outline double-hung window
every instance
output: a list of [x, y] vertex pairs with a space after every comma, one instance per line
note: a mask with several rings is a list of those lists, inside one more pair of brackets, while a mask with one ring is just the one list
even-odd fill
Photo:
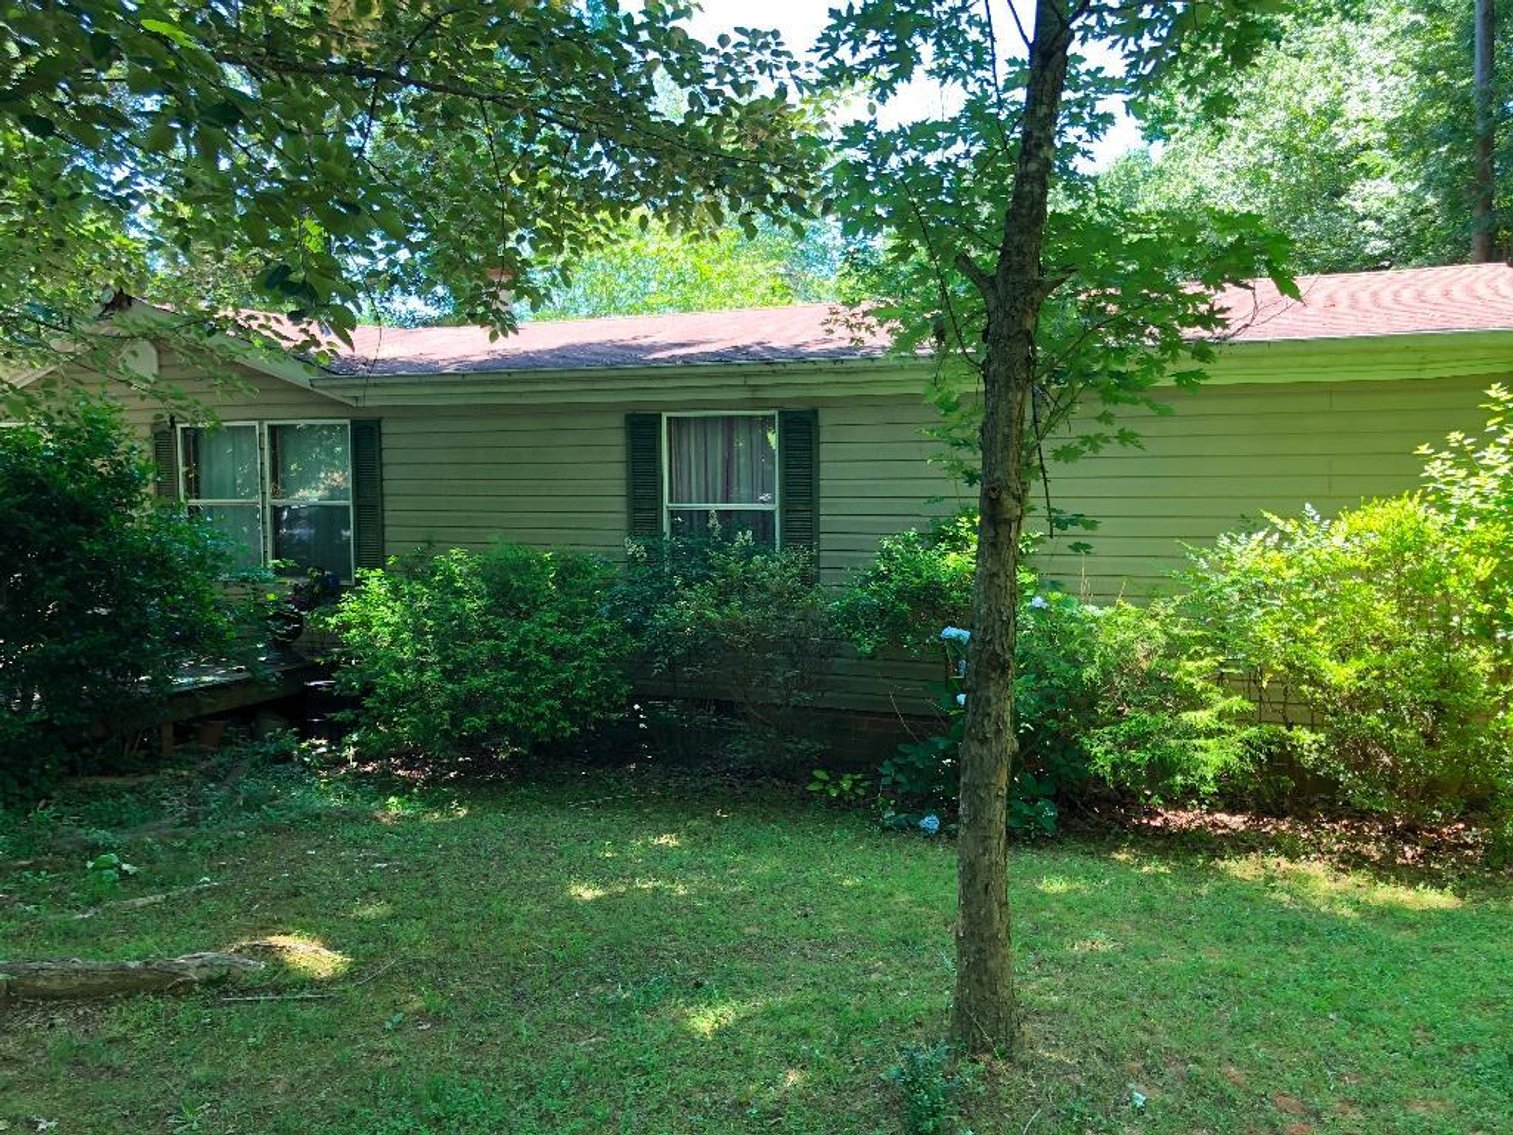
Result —
[[775, 547], [779, 541], [778, 415], [772, 412], [666, 414], [663, 419], [665, 462], [664, 531], [670, 535], [706, 533], [714, 523], [727, 532], [749, 532], [758, 543]]
[[632, 411], [625, 414], [627, 536], [635, 540], [706, 531], [717, 522], [723, 531], [750, 532], [757, 541], [770, 547], [816, 550], [819, 527], [819, 412], [809, 407], [760, 411]]
[[272, 559], [292, 562], [301, 567], [317, 567], [346, 579], [353, 577], [351, 468], [349, 426], [344, 422], [272, 424], [267, 426], [268, 520]]
[[182, 426], [180, 439], [182, 495], [191, 515], [203, 516], [232, 549], [233, 567], [239, 571], [260, 566], [265, 562], [259, 431], [254, 424], [230, 424], [214, 430]]
[[327, 571], [344, 580], [353, 577], [353, 517], [351, 431], [347, 421], [234, 423], [212, 428], [180, 426], [181, 494], [191, 513], [204, 516], [232, 545], [235, 568], [247, 568], [278, 562]]

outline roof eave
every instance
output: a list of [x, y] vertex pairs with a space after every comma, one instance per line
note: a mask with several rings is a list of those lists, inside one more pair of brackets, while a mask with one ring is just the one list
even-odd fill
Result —
[[[321, 373], [317, 368], [298, 359], [289, 353], [255, 344], [217, 330], [203, 340], [204, 346], [232, 363], [291, 384], [318, 395], [351, 405], [348, 399], [316, 382]], [[107, 305], [97, 323], [102, 333], [119, 337], [125, 342], [137, 339], [153, 341], [155, 332], [174, 319], [182, 318], [178, 313], [133, 297], [125, 297], [125, 303], [115, 307]], [[11, 381], [17, 387], [29, 385], [68, 366], [67, 360], [35, 369]]]
[[[1407, 332], [1381, 335], [1246, 340], [1242, 338], [1214, 343], [1215, 361], [1205, 365], [1209, 381], [1220, 384], [1430, 379], [1513, 371], [1513, 328], [1503, 330], [1458, 330]], [[1306, 356], [1307, 368], [1300, 371], [1297, 364]]]
[[611, 402], [641, 405], [675, 404], [687, 396], [708, 400], [715, 385], [720, 399], [791, 397], [824, 398], [924, 393], [923, 372], [933, 369], [933, 359], [891, 355], [870, 355], [845, 358], [646, 364], [603, 367], [506, 369], [485, 371], [438, 371], [375, 375], [326, 375], [317, 382], [320, 389], [338, 392], [363, 405], [432, 404], [450, 402], [491, 403]]

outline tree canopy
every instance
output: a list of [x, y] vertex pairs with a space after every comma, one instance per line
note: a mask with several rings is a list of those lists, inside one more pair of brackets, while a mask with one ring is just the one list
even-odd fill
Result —
[[763, 221], [751, 237], [732, 227], [708, 236], [695, 236], [672, 230], [665, 223], [650, 220], [646, 225], [628, 224], [600, 247], [576, 259], [565, 279], [535, 312], [533, 318], [556, 319], [769, 306], [834, 300], [841, 247], [838, 233], [832, 225], [817, 223], [804, 227], [802, 232]]
[[[1155, 16], [1138, 4], [1090, 3], [1071, 5], [1080, 51], [1095, 42], [1124, 57], [1126, 70], [1117, 76], [1077, 55], [1069, 61], [1066, 101], [1058, 116], [1044, 250], [1046, 301], [1037, 323], [1033, 450], [1045, 441], [1044, 456], [1069, 460], [1111, 445], [1139, 443], [1132, 430], [1114, 425], [1113, 409], [1130, 402], [1164, 410], [1155, 387], [1166, 378], [1189, 384], [1200, 380], [1225, 317], [1212, 303], [1212, 294], [1226, 284], [1260, 276], [1284, 277], [1291, 252], [1286, 236], [1255, 213], [1208, 202], [1172, 202], [1130, 195], [1091, 171], [1091, 146], [1110, 126], [1109, 98], [1143, 100], [1158, 79], [1216, 116], [1225, 112], [1218, 58], [1246, 61], [1265, 50], [1279, 28], [1269, 5], [1238, 2], [1232, 5], [1161, 5]], [[837, 213], [851, 244], [845, 279], [848, 299], [868, 304], [869, 317], [894, 329], [898, 351], [934, 346], [939, 367], [934, 395], [948, 415], [945, 431], [964, 477], [975, 482], [987, 301], [981, 283], [1000, 260], [1005, 213], [1020, 151], [1016, 131], [1024, 113], [1028, 65], [1011, 6], [959, 0], [934, 14], [922, 6], [877, 1], [836, 22], [822, 41], [831, 82], [864, 82], [880, 100], [920, 73], [959, 95], [958, 106], [940, 117], [886, 126], [869, 114], [842, 127], [832, 173]], [[1093, 416], [1074, 435], [1065, 429], [1074, 410], [1091, 402]], [[903, 10], [912, 16], [890, 24], [884, 14]]]
[[791, 87], [799, 67], [773, 33], [745, 29], [705, 46], [680, 25], [691, 9], [679, 0], [652, 0], [644, 5], [494, 2], [454, 5], [412, 0], [211, 0], [77, 1], [10, 7], [0, 32], [0, 343], [11, 356], [45, 353], [61, 332], [75, 332], [105, 286], [144, 290], [193, 314], [242, 303], [323, 322], [341, 334], [363, 305], [386, 296], [446, 291], [451, 307], [469, 320], [506, 325], [510, 311], [496, 299], [502, 277], [519, 298], [542, 298], [570, 256], [596, 246], [639, 210], [649, 209], [681, 231], [709, 232], [803, 212], [819, 147]]
[[[1471, 4], [1446, 0], [1319, 0], [1294, 5], [1279, 23], [1279, 36], [1248, 66], [1210, 88], [1222, 94], [1229, 112], [1222, 115], [1173, 87], [1155, 93], [1143, 106], [1157, 153], [1135, 152], [1116, 163], [1105, 178], [1109, 192], [1138, 207], [1162, 204], [1181, 209], [1212, 206], [1256, 213], [1294, 239], [1299, 270], [1325, 272], [1451, 263], [1466, 259], [1472, 238], [1475, 110]], [[1513, 98], [1513, 5], [1501, 4], [1493, 43], [1497, 62], [1492, 102], [1499, 176], [1495, 243], [1507, 252], [1513, 163]]]

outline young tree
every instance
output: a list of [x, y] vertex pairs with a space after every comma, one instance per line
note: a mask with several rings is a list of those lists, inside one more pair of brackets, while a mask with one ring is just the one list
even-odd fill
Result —
[[[859, 244], [858, 268], [864, 291], [885, 298], [865, 316], [896, 328], [895, 345], [903, 351], [935, 350], [945, 405], [977, 408], [979, 526], [961, 775], [955, 1039], [968, 1052], [1010, 1051], [1016, 1030], [1007, 887], [1006, 806], [1017, 735], [1013, 697], [1017, 558], [1044, 442], [1065, 457], [1136, 439], [1111, 413], [1120, 404], [1158, 405], [1150, 389], [1163, 378], [1195, 383], [1222, 319], [1210, 298], [1218, 286], [1259, 274], [1281, 278], [1285, 242], [1259, 230], [1253, 219], [1206, 211], [1133, 210], [1104, 192], [1085, 174], [1087, 147], [1109, 124], [1106, 99], [1136, 94], [1181, 53], [1192, 88], [1252, 56], [1273, 32], [1272, 4], [1249, 2], [1151, 3], [1110, 0], [1036, 0], [1030, 27], [1009, 0], [866, 0], [839, 11], [821, 41], [830, 83], [867, 84], [881, 101], [914, 79], [941, 83], [955, 110], [938, 118], [885, 127], [872, 114], [844, 128], [837, 176], [840, 215]], [[1083, 55], [1095, 46], [1115, 62], [1112, 73], [1091, 65]], [[1091, 425], [1068, 432], [1073, 412], [1092, 401]]]
[[[681, 26], [692, 8], [681, 0], [656, 0], [622, 9], [617, 0], [448, 3], [431, 0], [140, 0], [80, 0], [76, 3], [12, 5], [0, 32], [0, 344], [11, 365], [46, 362], [59, 336], [78, 337], [106, 285], [139, 292], [145, 286], [194, 321], [234, 303], [322, 321], [341, 335], [376, 296], [444, 291], [461, 316], [507, 328], [511, 316], [496, 297], [501, 274], [519, 299], [539, 300], [555, 283], [553, 265], [599, 242], [642, 208], [696, 233], [801, 212], [819, 148], [791, 91], [798, 66], [773, 33], [744, 30], [706, 47]], [[227, 281], [208, 296], [200, 289], [218, 272]]]

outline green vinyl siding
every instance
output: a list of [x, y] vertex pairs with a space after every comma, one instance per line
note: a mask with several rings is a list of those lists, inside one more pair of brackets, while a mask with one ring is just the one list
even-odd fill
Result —
[[[1110, 450], [1078, 462], [1052, 467], [1052, 497], [1058, 507], [1098, 518], [1099, 529], [1057, 540], [1039, 557], [1043, 570], [1065, 586], [1105, 599], [1121, 594], [1139, 597], [1170, 586], [1169, 574], [1183, 563], [1182, 544], [1200, 545], [1265, 513], [1295, 514], [1309, 504], [1327, 515], [1371, 497], [1391, 495], [1416, 487], [1423, 460], [1413, 452], [1422, 443], [1436, 443], [1451, 430], [1475, 431], [1483, 421], [1481, 392], [1506, 374], [1424, 380], [1211, 386], [1166, 395], [1175, 412], [1167, 417], [1131, 411], [1120, 416], [1142, 436], [1143, 448]], [[1083, 539], [1095, 549], [1091, 556], [1068, 554], [1066, 544]]]
[[[823, 580], [834, 584], [871, 559], [880, 538], [975, 503], [975, 490], [952, 481], [931, 459], [940, 446], [926, 434], [936, 417], [923, 398], [928, 367], [889, 363], [654, 368], [577, 374], [453, 375], [392, 379], [316, 379], [316, 390], [233, 366], [243, 387], [215, 386], [170, 359], [163, 362], [164, 377], [230, 419], [381, 418], [384, 540], [390, 554], [423, 545], [481, 547], [498, 538], [619, 555], [627, 532], [626, 414], [688, 410], [817, 410], [819, 564]], [[1143, 449], [1113, 449], [1070, 465], [1052, 465], [1052, 497], [1057, 507], [1099, 519], [1099, 530], [1054, 541], [1038, 558], [1044, 574], [1098, 599], [1151, 594], [1183, 560], [1182, 544], [1200, 544], [1267, 511], [1294, 513], [1308, 503], [1326, 512], [1414, 487], [1421, 462], [1413, 450], [1452, 431], [1479, 428], [1481, 391], [1513, 373], [1513, 343], [1507, 336], [1402, 336], [1408, 342], [1244, 344], [1222, 352], [1211, 382], [1195, 391], [1163, 390], [1173, 415], [1121, 409], [1119, 417], [1142, 437]], [[919, 712], [928, 706], [925, 683], [940, 677], [936, 662], [839, 660], [832, 667], [821, 700], [832, 706], [884, 712]], [[128, 415], [146, 439], [163, 411], [131, 398]], [[1089, 557], [1068, 553], [1068, 539], [1086, 539], [1095, 549]]]
[[485, 406], [471, 410], [427, 406], [384, 409], [384, 480], [387, 532], [392, 552], [427, 544], [481, 548], [500, 538], [541, 546], [567, 547], [613, 555], [621, 550], [626, 532], [624, 423], [622, 411], [597, 407], [568, 412]]
[[[429, 406], [387, 411], [384, 416], [385, 493], [389, 539], [395, 550], [429, 543], [481, 547], [496, 537], [618, 554], [627, 533], [624, 411], [617, 409], [532, 410], [485, 406], [468, 413]], [[880, 536], [923, 523], [964, 503], [971, 496], [926, 460], [936, 446], [923, 435], [933, 413], [919, 398], [847, 399], [819, 403], [819, 562], [826, 579], [835, 580], [870, 557]], [[690, 409], [717, 408], [702, 400]], [[893, 438], [883, 447], [868, 439]]]
[[[211, 411], [223, 421], [246, 420], [270, 420], [345, 419], [360, 415], [349, 403], [234, 364], [227, 364], [219, 379], [210, 379], [202, 366], [177, 360], [165, 354], [158, 371], [163, 382], [191, 405], [178, 407], [176, 415], [181, 422], [198, 418], [197, 406]], [[128, 423], [144, 432], [165, 415], [164, 407], [133, 392], [120, 397]]]

